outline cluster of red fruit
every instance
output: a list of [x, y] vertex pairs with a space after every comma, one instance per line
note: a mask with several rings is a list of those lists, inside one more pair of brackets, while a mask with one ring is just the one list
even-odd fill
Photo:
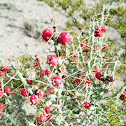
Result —
[[[114, 81], [113, 77], [109, 76], [108, 76], [105, 78], [103, 78], [101, 69], [97, 68], [93, 71], [92, 72], [93, 78], [95, 78], [101, 81], [103, 81], [107, 80], [109, 82], [113, 82]], [[91, 84], [91, 82], [89, 78], [85, 79], [84, 77], [77, 77], [79, 78], [75, 78], [75, 82], [78, 83], [82, 83], [80, 82], [85, 83], [87, 83], [89, 87]]]
[[[47, 97], [47, 94], [40, 89], [35, 90], [34, 92], [36, 96], [33, 98], [37, 99], [38, 102], [34, 103], [36, 104], [40, 103], [39, 102], [38, 98], [41, 98], [43, 95], [43, 97]], [[30, 96], [30, 94], [26, 88], [22, 88], [21, 93], [22, 96], [26, 97]], [[53, 87], [49, 87], [48, 90], [49, 93], [53, 94], [54, 92], [54, 88]], [[32, 100], [32, 96], [31, 99], [31, 103], [34, 104]]]
[[[101, 70], [97, 68], [96, 67], [95, 71], [92, 71], [95, 73], [95, 77], [99, 80], [104, 82], [108, 82], [109, 84], [109, 82], [113, 82], [114, 80], [112, 76], [106, 76], [105, 78], [103, 77], [102, 76]], [[106, 84], [107, 84], [108, 83], [106, 83]]]
[[[40, 115], [38, 118], [39, 122], [45, 122], [47, 120], [47, 116], [45, 115]], [[54, 119], [56, 117], [54, 115], [50, 115], [48, 118], [48, 119], [51, 123]]]
[[[53, 55], [48, 55], [47, 58], [47, 63], [51, 66], [56, 66], [58, 64], [59, 60], [57, 56]], [[34, 63], [35, 67], [40, 67], [41, 65], [39, 61], [38, 60]], [[48, 75], [49, 74], [51, 73], [49, 72], [48, 74], [48, 71], [46, 71]]]
[[[25, 97], [31, 96], [30, 97], [30, 102], [33, 104], [38, 104], [40, 101], [39, 97], [40, 99], [42, 96], [45, 97], [47, 96], [47, 94], [42, 92], [43, 91], [39, 89], [35, 91], [35, 94], [30, 96], [30, 94], [26, 88], [24, 88], [21, 90], [21, 94]], [[59, 61], [58, 57], [54, 55], [48, 55], [47, 58], [47, 62], [50, 66], [54, 66], [53, 67], [57, 65]], [[52, 78], [52, 85], [56, 87], [60, 86], [62, 83], [62, 79], [58, 76], [56, 76]], [[46, 75], [50, 75], [51, 74], [51, 70], [49, 69], [44, 70], [46, 71], [42, 70], [40, 71], [39, 74], [41, 77]], [[39, 121], [41, 122], [45, 122], [47, 119], [46, 115], [40, 115], [38, 118]], [[54, 93], [54, 89], [53, 87], [49, 87], [48, 90], [48, 92], [52, 94]], [[34, 63], [35, 67], [40, 67], [41, 65], [39, 61], [38, 62], [38, 58], [37, 61]], [[46, 107], [45, 110], [46, 114], [49, 114], [50, 112], [50, 107]], [[53, 115], [50, 115], [48, 118], [49, 121], [52, 121], [54, 117]], [[32, 80], [28, 80], [28, 84], [32, 84], [33, 82]]]
[[[30, 102], [33, 104], [38, 104], [39, 102], [39, 98], [43, 97], [41, 96], [45, 97], [47, 95], [40, 90], [41, 89], [36, 90], [34, 95], [30, 96], [30, 94], [26, 88], [23, 88], [21, 91], [21, 95], [25, 97], [31, 96], [30, 97]], [[56, 87], [60, 86], [62, 83], [62, 79], [58, 76], [54, 77], [52, 79], [52, 85]], [[49, 88], [48, 89], [49, 93], [54, 93], [54, 89], [51, 87]], [[29, 80], [27, 81], [30, 82], [31, 85], [31, 80]]]
[[[47, 94], [42, 92], [42, 91], [43, 90], [39, 89], [36, 90], [34, 95], [30, 96], [30, 94], [26, 88], [23, 88], [21, 91], [21, 95], [25, 97], [31, 96], [30, 97], [30, 101], [31, 103], [36, 105], [37, 104], [40, 102], [39, 98], [43, 97], [41, 96], [46, 97], [47, 95]], [[38, 118], [39, 122], [45, 122], [47, 120], [47, 116], [45, 115], [40, 115]], [[45, 107], [45, 112], [46, 114], [50, 114], [50, 111], [53, 110], [49, 107]], [[51, 121], [54, 119], [54, 115], [49, 115], [48, 120]], [[54, 93], [54, 89], [52, 88], [48, 88], [49, 93]]]
[[[32, 95], [30, 98], [31, 103], [34, 104], [38, 104], [39, 102], [38, 96], [39, 98], [42, 97], [42, 94], [44, 98], [45, 97], [45, 93], [44, 95], [40, 89], [39, 88], [36, 92], [37, 96], [36, 95]], [[21, 94], [26, 97], [29, 96], [31, 95], [29, 94], [27, 89], [25, 88], [24, 88], [21, 90]], [[45, 122], [47, 118], [46, 115], [40, 115], [38, 118], [39, 121], [41, 122]], [[4, 90], [5, 93], [10, 93], [11, 92], [11, 88], [10, 87], [6, 87]], [[46, 114], [50, 114], [50, 109], [51, 111], [50, 107], [45, 107], [45, 110]], [[54, 118], [53, 114], [52, 116], [51, 114], [48, 118], [49, 121], [52, 121]], [[0, 110], [3, 110], [4, 108], [4, 104], [2, 103], [0, 103]], [[2, 92], [1, 85], [0, 87], [0, 92]], [[1, 97], [3, 96], [3, 93], [0, 93]], [[52, 89], [54, 88], [51, 88], [50, 91], [52, 94]]]
[[94, 36], [97, 37], [103, 37], [103, 35], [108, 29], [105, 25], [102, 29], [100, 28], [102, 27], [98, 26], [96, 27], [95, 28]]
[[[62, 32], [59, 36], [57, 40], [57, 43], [59, 43], [63, 45], [66, 45], [70, 43], [71, 42], [71, 38], [67, 32]], [[53, 32], [49, 29], [45, 29], [42, 33], [42, 37], [47, 43], [52, 37], [53, 39]]]
[[[57, 40], [57, 43], [59, 43], [63, 45], [69, 44], [71, 40], [71, 38], [68, 34], [67, 32], [64, 32], [60, 34]], [[42, 33], [42, 37], [46, 42], [50, 40], [52, 38], [53, 34], [53, 32], [49, 29], [45, 29]], [[50, 56], [47, 56], [47, 63], [50, 65], [54, 66], [58, 64], [58, 57], [57, 57], [53, 55], [52, 56], [48, 55]], [[58, 75], [56, 78], [55, 76], [52, 80], [52, 82], [53, 86], [57, 86], [61, 85], [62, 81], [62, 80]], [[76, 78], [75, 81], [76, 83], [80, 83], [82, 81], [84, 82], [82, 83], [87, 82], [89, 87], [90, 83], [91, 85], [91, 82], [88, 77], [86, 81], [84, 78], [80, 79], [81, 78]], [[39, 118], [39, 121], [42, 122], [43, 122], [47, 119], [45, 115], [41, 115]], [[90, 103], [86, 102], [85, 101], [84, 106], [85, 108], [90, 110], [90, 105], [91, 107]], [[81, 47], [83, 47], [85, 52], [88, 52], [90, 48], [89, 46], [85, 46], [81, 45]], [[73, 61], [75, 65], [77, 61], [77, 56], [75, 55], [74, 54], [74, 58]], [[50, 91], [53, 93], [54, 93], [54, 91], [51, 87], [49, 90]], [[63, 75], [62, 78], [65, 78], [66, 76], [67, 75]]]
[[[39, 97], [40, 99], [42, 96], [45, 97], [47, 96], [47, 94], [42, 92], [43, 91], [39, 89], [34, 92], [36, 94], [31, 95], [26, 88], [22, 88], [24, 89], [21, 89], [21, 95], [25, 97], [26, 97], [30, 96], [30, 102], [33, 104], [38, 104], [40, 101]], [[47, 63], [51, 66], [55, 66], [57, 65], [59, 61], [57, 56], [53, 55], [48, 55], [47, 58]], [[58, 76], [56, 76], [52, 78], [52, 85], [57, 87], [61, 85], [62, 83], [62, 79]], [[43, 70], [39, 72], [39, 74], [41, 77], [46, 75], [50, 75], [51, 74], [51, 70], [50, 69], [46, 69], [44, 72]], [[1, 72], [0, 70], [0, 76], [3, 78], [8, 70], [9, 70], [7, 66], [6, 69], [4, 66], [4, 70], [3, 68]], [[44, 116], [46, 115], [40, 115], [38, 119], [41, 122], [43, 122], [48, 118]], [[9, 93], [11, 92], [11, 88], [10, 87], [6, 87], [4, 90], [5, 93]], [[54, 94], [54, 89], [55, 88], [52, 87], [48, 88], [48, 92], [52, 94], [53, 92]], [[46, 114], [49, 114], [50, 112], [50, 107], [46, 107], [45, 110]], [[36, 66], [34, 67], [40, 67], [40, 62], [37, 60], [34, 65]], [[53, 115], [51, 115], [48, 117], [49, 121], [52, 121], [53, 117]], [[28, 80], [27, 83], [31, 85], [32, 83], [33, 85], [33, 80]], [[2, 89], [0, 89], [0, 97], [4, 96], [3, 95]], [[2, 110], [2, 105], [4, 106], [1, 102], [1, 108]]]
[[[9, 70], [9, 68], [7, 67], [0, 67], [1, 71], [0, 72], [0, 79], [4, 78], [6, 74]], [[5, 93], [10, 93], [11, 92], [11, 88], [9, 87], [5, 87], [4, 92]], [[3, 96], [3, 92], [1, 88], [1, 84], [0, 87], [0, 97], [2, 97]]]
[[8, 72], [9, 70], [9, 68], [7, 67], [2, 66], [1, 65], [0, 70], [4, 72]]
[[102, 74], [101, 75], [101, 70], [97, 68], [96, 68], [94, 72], [95, 72], [95, 76], [98, 80], [103, 81]]
[[11, 93], [12, 92], [10, 87], [6, 87], [5, 89], [3, 94], [3, 92], [0, 84], [0, 99], [3, 95], [4, 93], [9, 93]]
[[40, 77], [47, 75], [50, 75], [51, 74], [51, 70], [49, 69], [44, 70], [46, 71], [42, 70], [39, 72]]
[[[86, 53], [90, 51], [90, 45], [81, 44], [81, 46], [83, 50], [82, 51], [86, 52]], [[103, 45], [103, 48], [102, 49], [104, 50], [108, 48], [108, 46], [107, 45]], [[98, 48], [98, 46], [94, 46], [93, 52], [94, 50], [95, 52]]]
[[[37, 96], [36, 95], [32, 95], [30, 98], [30, 102], [33, 104], [38, 104], [39, 102], [38, 96], [39, 98], [43, 96], [44, 97], [45, 97], [45, 93], [44, 95], [40, 89], [39, 88], [36, 92]], [[29, 94], [27, 89], [25, 88], [24, 87], [21, 91], [21, 94], [25, 97], [30, 96], [30, 94]], [[45, 122], [47, 118], [46, 115], [40, 115], [38, 118], [39, 121], [41, 122]], [[11, 92], [11, 88], [10, 87], [6, 87], [4, 90], [5, 93], [10, 93]], [[49, 107], [45, 107], [45, 110], [46, 114], [50, 114], [51, 108]], [[48, 118], [49, 121], [52, 121], [54, 119], [54, 115], [50, 115]], [[4, 108], [4, 104], [2, 103], [0, 103], [0, 110], [3, 110]], [[1, 86], [0, 88], [0, 92], [2, 92]], [[3, 95], [3, 93], [0, 93], [0, 96], [2, 94], [1, 98]], [[51, 92], [52, 94], [52, 89]]]
[[90, 49], [90, 45], [87, 45], [81, 44], [81, 46], [83, 49], [83, 51], [87, 53], [87, 51], [88, 53]]
[[122, 100], [126, 100], [126, 88], [120, 96], [121, 101]]
[[[1, 66], [0, 69], [0, 79], [4, 78], [7, 72], [9, 72], [9, 68], [7, 67], [5, 67]], [[0, 98], [5, 94], [3, 93], [7, 93], [7, 94], [11, 93], [12, 91], [10, 87], [5, 87], [3, 91], [2, 92], [2, 88], [0, 84]], [[4, 104], [2, 103], [0, 103], [0, 110], [3, 110], [4, 108]], [[1, 117], [1, 112], [0, 114], [0, 119]], [[14, 93], [12, 93], [12, 94], [13, 94]]]
[[[1, 66], [0, 69], [0, 78], [1, 78], [5, 77], [6, 73], [8, 73], [10, 69], [7, 67], [5, 67]], [[15, 80], [15, 77], [12, 77], [11, 80]]]
[[[8, 93], [6, 94], [11, 93], [11, 88], [10, 87], [6, 87], [4, 90], [4, 93]], [[0, 103], [0, 110], [3, 110], [4, 108], [4, 104], [2, 103]], [[3, 91], [2, 93], [1, 84], [0, 86], [0, 99], [3, 95]], [[1, 117], [1, 112], [0, 114], [0, 119]]]
[[0, 78], [3, 78], [5, 75], [9, 70], [9, 69], [10, 68], [6, 67], [1, 66], [0, 69]]
[[[47, 62], [50, 66], [54, 66], [53, 67], [57, 65], [59, 61], [58, 57], [54, 55], [48, 55], [47, 58]], [[46, 71], [42, 70], [39, 72], [40, 77], [42, 77], [46, 75], [50, 75], [51, 74], [51, 70], [49, 69], [44, 70]], [[40, 67], [40, 65], [41, 65], [39, 61], [38, 60], [34, 63], [35, 67]]]
[[84, 77], [79, 78], [79, 77], [75, 79], [75, 82], [78, 83], [82, 82], [83, 83], [87, 83], [88, 88], [91, 84], [91, 82], [89, 78], [85, 79]]
[[[39, 89], [35, 91], [35, 94], [37, 95], [32, 95], [30, 98], [30, 102], [33, 104], [38, 104], [40, 100], [38, 99], [41, 98], [43, 95], [43, 97], [47, 96]], [[29, 94], [27, 89], [25, 88], [24, 87], [21, 91], [21, 94], [25, 97], [30, 96], [30, 94]], [[38, 118], [39, 121], [41, 122], [45, 122], [47, 119], [46, 115], [40, 115]], [[49, 107], [45, 107], [45, 110], [46, 114], [50, 114], [51, 108]], [[55, 118], [53, 117], [55, 116], [51, 115], [48, 117], [49, 121], [51, 121]]]
[[[59, 43], [63, 45], [69, 44], [71, 40], [71, 38], [68, 34], [67, 32], [64, 32], [60, 34], [57, 40], [57, 43]], [[49, 29], [45, 29], [42, 33], [42, 37], [46, 42], [50, 40], [53, 36], [53, 32]], [[95, 26], [95, 31], [94, 36], [97, 37], [101, 37], [103, 36], [103, 32], [104, 34], [107, 30], [107, 28], [105, 25], [104, 27], [101, 31], [101, 29], [98, 25], [96, 28]], [[55, 55], [51, 56], [49, 55], [47, 58], [47, 63], [50, 65], [54, 66], [58, 64], [58, 57], [54, 56]], [[62, 80], [61, 78], [57, 76], [58, 77], [54, 77], [52, 81], [53, 86], [59, 86], [61, 84]], [[86, 82], [88, 85], [89, 87], [91, 84], [91, 82], [88, 77], [87, 79], [81, 78], [76, 78], [75, 81], [77, 83], [83, 82], [84, 83]], [[81, 44], [81, 46], [86, 53], [89, 52], [90, 48], [90, 45], [87, 45]], [[102, 79], [101, 76], [101, 72], [99, 71], [97, 72], [96, 73], [96, 78], [100, 80]], [[90, 109], [90, 105], [91, 107], [90, 103], [86, 102], [85, 101], [84, 106], [85, 108]], [[77, 56], [75, 55], [74, 54], [73, 63], [74, 64], [76, 65], [77, 60]], [[107, 46], [105, 45], [104, 44], [103, 49], [107, 49]], [[65, 78], [66, 77], [64, 74], [62, 78]], [[94, 47], [94, 51], [96, 51], [96, 47]], [[44, 75], [44, 71], [42, 71], [42, 75]], [[54, 92], [53, 90], [52, 92]]]

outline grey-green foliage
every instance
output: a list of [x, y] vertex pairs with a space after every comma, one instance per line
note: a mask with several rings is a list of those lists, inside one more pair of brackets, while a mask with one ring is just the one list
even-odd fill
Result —
[[22, 103], [23, 101], [21, 100], [21, 96], [20, 96], [16, 94], [11, 97], [15, 100], [12, 101], [11, 98], [7, 97], [5, 98], [6, 108], [6, 112], [4, 109], [4, 112], [2, 114], [2, 118], [0, 120], [0, 125], [5, 125], [9, 126], [7, 125], [18, 126], [16, 125], [21, 126], [26, 126], [26, 124], [27, 124], [25, 119], [23, 118], [26, 118], [26, 113], [22, 108]]

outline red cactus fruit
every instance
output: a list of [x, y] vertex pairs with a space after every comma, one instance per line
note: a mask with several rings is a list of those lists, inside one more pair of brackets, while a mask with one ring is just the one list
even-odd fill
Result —
[[2, 91], [1, 84], [0, 86], [0, 91]]
[[4, 71], [0, 71], [0, 77], [4, 78], [3, 77], [5, 76], [5, 72]]
[[101, 78], [101, 72], [96, 72], [95, 76], [99, 81]]
[[[93, 70], [92, 73], [93, 78], [94, 78], [99, 75], [100, 76], [99, 74], [101, 73], [101, 70], [100, 68], [95, 68], [94, 72]], [[100, 72], [100, 73], [96, 75], [97, 72]]]
[[83, 49], [86, 53], [89, 52], [90, 48], [90, 46], [88, 45], [84, 46], [83, 45]]
[[39, 122], [45, 122], [47, 119], [46, 115], [40, 115], [38, 118]]
[[83, 45], [85, 44], [81, 44], [81, 47], [85, 46]]
[[5, 93], [10, 93], [11, 92], [11, 88], [10, 87], [6, 87], [4, 90]]
[[56, 86], [60, 86], [62, 83], [62, 79], [58, 76], [57, 76], [53, 78], [52, 81], [52, 85], [58, 87]]
[[103, 37], [103, 33], [101, 32], [99, 32], [95, 31], [94, 34], [95, 37]]
[[76, 78], [75, 81], [76, 83], [80, 83], [81, 81], [81, 79], [80, 78]]
[[44, 91], [43, 97], [47, 97], [47, 95]]
[[57, 56], [53, 55], [48, 55], [47, 58], [47, 63], [52, 66], [56, 66], [58, 64], [59, 60]]
[[2, 103], [0, 103], [0, 109], [4, 109], [4, 104]]
[[45, 29], [42, 33], [42, 37], [46, 42], [51, 39], [52, 35], [53, 37], [53, 32], [49, 29]]
[[52, 87], [48, 88], [49, 93], [53, 94], [54, 92], [54, 88], [50, 88]]
[[81, 44], [81, 46], [83, 49], [83, 51], [88, 52], [89, 52], [90, 48], [90, 46], [88, 45]]
[[48, 114], [50, 113], [50, 107], [45, 107], [45, 111], [47, 115]]
[[33, 94], [30, 98], [30, 102], [33, 104], [38, 104], [39, 102], [39, 100], [38, 96], [34, 95]]
[[0, 99], [3, 95], [3, 92], [1, 90], [0, 93]]
[[44, 72], [43, 70], [39, 72], [40, 77], [46, 76], [45, 75], [45, 70]]
[[91, 82], [90, 80], [87, 84], [88, 88], [89, 87], [91, 86]]
[[88, 77], [87, 79], [87, 86], [90, 87], [91, 83], [92, 83]]
[[71, 42], [71, 38], [67, 32], [63, 32], [59, 35], [58, 39], [58, 43], [63, 44], [61, 45], [66, 45], [70, 43]]
[[41, 62], [37, 61], [34, 63], [35, 67], [40, 67], [40, 63]]
[[89, 110], [90, 110], [91, 104], [87, 102], [85, 102], [84, 105], [85, 108]]
[[101, 32], [101, 27], [100, 26], [96, 26], [95, 29], [95, 31], [100, 32]]
[[98, 37], [103, 37], [103, 33], [101, 32], [100, 32]]
[[50, 69], [46, 69], [45, 72], [46, 75], [50, 75], [51, 74], [51, 70]]
[[54, 119], [54, 115], [50, 115], [48, 118], [48, 119], [51, 123]]
[[105, 32], [108, 30], [107, 26], [104, 26], [102, 30], [100, 31]]
[[3, 67], [3, 71], [6, 72], [10, 71], [9, 70], [9, 68], [7, 67]]
[[121, 100], [126, 100], [126, 94], [121, 94], [120, 97]]
[[43, 96], [43, 94], [42, 90], [38, 89], [36, 92], [36, 93], [39, 98]]
[[74, 58], [77, 58], [76, 54], [75, 56], [74, 54]]
[[27, 83], [31, 85], [33, 82], [33, 80], [28, 80]]
[[66, 77], [66, 75], [62, 75], [62, 79]]
[[21, 96], [22, 94], [25, 98], [26, 97], [31, 95], [29, 94], [27, 89], [25, 88], [24, 87], [21, 91]]
[[102, 49], [104, 50], [108, 48], [107, 44], [106, 46], [105, 44]]

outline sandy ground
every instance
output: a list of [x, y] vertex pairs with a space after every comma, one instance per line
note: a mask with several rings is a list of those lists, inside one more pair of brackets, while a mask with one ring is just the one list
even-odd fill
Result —
[[[45, 42], [40, 39], [35, 39], [31, 37], [28, 36], [24, 27], [24, 22], [36, 22], [36, 23], [39, 27], [39, 28], [42, 32], [45, 28], [49, 28], [51, 29], [53, 25], [49, 16], [53, 16], [53, 9], [51, 8], [46, 4], [42, 2], [39, 2], [35, 0], [4, 0], [0, 1], [1, 4], [4, 3], [12, 4], [15, 7], [9, 10], [5, 9], [0, 9], [1, 10], [0, 13], [0, 56], [2, 56], [4, 60], [9, 58], [16, 59], [21, 53], [24, 50], [29, 54], [33, 56], [36, 54], [46, 52], [47, 48], [51, 48], [49, 44], [45, 44]], [[59, 32], [63, 31], [65, 26], [65, 21], [66, 23], [67, 19], [61, 12], [55, 11], [55, 14], [56, 24], [58, 32]]]

